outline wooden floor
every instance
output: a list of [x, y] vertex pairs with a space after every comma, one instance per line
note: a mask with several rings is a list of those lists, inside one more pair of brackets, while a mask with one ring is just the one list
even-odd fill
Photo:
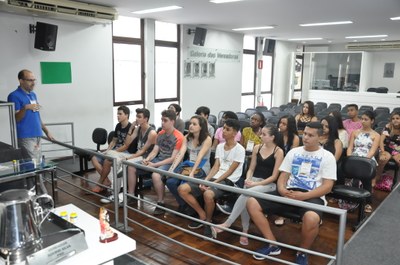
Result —
[[[137, 246], [136, 250], [130, 254], [147, 264], [222, 264], [223, 262], [198, 253], [174, 243], [145, 229], [138, 225], [130, 223], [129, 226], [134, 230], [127, 234], [136, 240]], [[189, 245], [195, 248], [241, 264], [265, 264], [266, 261], [257, 261], [249, 254], [196, 237], [130, 210], [128, 217], [163, 234], [170, 238]], [[338, 224], [338, 218], [334, 216], [324, 215], [323, 223], [320, 228], [319, 235], [313, 245], [313, 250], [333, 255], [336, 253], [336, 248]], [[300, 238], [300, 224], [287, 221], [285, 225], [281, 227], [270, 225], [279, 241], [287, 244], [298, 245]], [[58, 191], [58, 205], [72, 203], [96, 217], [99, 213], [97, 208], [63, 192]], [[92, 195], [87, 195], [82, 191], [59, 180], [57, 186], [67, 190], [79, 198], [84, 198], [100, 205], [99, 198]], [[167, 213], [159, 218], [180, 227], [187, 228], [188, 220], [171, 213]], [[240, 247], [239, 236], [228, 232], [218, 234], [218, 240]], [[356, 219], [356, 213], [349, 213], [345, 237], [347, 241], [352, 235], [352, 226]], [[374, 210], [383, 201], [387, 193], [374, 190], [373, 205]], [[151, 215], [154, 207], [149, 204], [136, 202], [131, 206]], [[283, 249], [282, 254], [277, 257], [294, 262], [295, 252], [288, 249]], [[310, 255], [309, 262], [316, 265], [327, 264], [330, 260]], [[177, 205], [172, 195], [166, 191], [166, 204], [168, 208], [176, 209]], [[243, 248], [254, 250], [260, 247], [265, 243], [250, 239], [249, 245]], [[141, 193], [146, 200], [155, 201], [155, 195], [154, 190], [146, 190]], [[228, 217], [217, 211], [213, 223], [221, 223]], [[65, 179], [80, 186], [81, 180], [75, 177], [66, 176]], [[241, 231], [240, 217], [231, 228]], [[250, 232], [256, 235], [260, 235], [253, 223], [250, 228]], [[89, 179], [96, 179], [96, 173], [89, 173]], [[203, 229], [190, 230], [202, 234]], [[337, 203], [329, 203], [330, 206], [337, 207]], [[105, 206], [111, 210], [113, 205], [109, 204]], [[276, 262], [268, 261], [268, 264], [281, 264]], [[122, 208], [120, 208], [120, 220], [122, 220]]]

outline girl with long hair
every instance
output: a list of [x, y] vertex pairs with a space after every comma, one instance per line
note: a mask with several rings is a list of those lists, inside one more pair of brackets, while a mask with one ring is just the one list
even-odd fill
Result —
[[[362, 128], [357, 130], [353, 131], [350, 138], [349, 145], [347, 151], [347, 156], [355, 155], [356, 156], [366, 157], [376, 161], [375, 156], [379, 146], [380, 140], [380, 135], [371, 128], [374, 123], [374, 119], [375, 117], [372, 111], [367, 110], [362, 114], [361, 118]], [[363, 188], [371, 192], [372, 194], [372, 180], [368, 181], [362, 181]], [[371, 199], [372, 198], [368, 198], [368, 203], [365, 207], [364, 211], [368, 213], [372, 212]]]
[[307, 123], [311, 122], [318, 121], [318, 119], [315, 115], [314, 110], [314, 103], [311, 101], [305, 101], [302, 108], [302, 112], [299, 114], [297, 114], [295, 118], [297, 126], [298, 134], [301, 135], [302, 135]]
[[319, 138], [320, 143], [323, 148], [331, 152], [335, 157], [336, 161], [337, 161], [341, 158], [343, 150], [342, 142], [340, 140], [338, 136], [338, 128], [336, 120], [333, 116], [327, 116], [321, 119], [321, 123], [323, 127], [323, 133]]
[[[207, 120], [201, 116], [197, 115], [190, 118], [189, 132], [185, 137], [180, 150], [170, 168], [169, 171], [181, 174], [185, 169], [185, 176], [186, 174], [190, 177], [205, 178], [210, 170], [210, 165], [209, 161], [212, 142], [210, 135], [209, 137]], [[182, 181], [176, 178], [168, 178], [166, 182], [167, 187], [176, 199], [179, 205], [178, 211], [184, 212], [187, 203], [179, 196], [178, 188]], [[181, 163], [180, 163], [187, 152], [189, 158]]]
[[[276, 185], [275, 183], [279, 174], [279, 167], [283, 161], [284, 155], [282, 148], [278, 145], [280, 136], [278, 128], [274, 125], [268, 124], [262, 129], [261, 140], [262, 138], [262, 143], [254, 147], [249, 168], [246, 175], [245, 186], [249, 191], [264, 192], [270, 192], [276, 189]], [[249, 196], [241, 195], [237, 200], [229, 217], [225, 222], [217, 227], [213, 227], [215, 233], [223, 232], [223, 228], [229, 228], [236, 219], [241, 215], [243, 233], [247, 233], [249, 228], [250, 218], [246, 208], [246, 203]], [[240, 239], [240, 244], [244, 245], [248, 245], [248, 238], [243, 235]]]

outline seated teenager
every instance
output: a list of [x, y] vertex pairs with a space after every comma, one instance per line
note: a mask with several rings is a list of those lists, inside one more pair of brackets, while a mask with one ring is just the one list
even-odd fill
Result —
[[338, 111], [332, 111], [334, 112], [330, 112], [329, 115], [335, 117], [338, 127], [338, 135], [340, 140], [341, 140], [343, 148], [346, 149], [348, 148], [349, 135], [344, 127], [343, 122], [342, 116], [340, 112]]
[[349, 137], [351, 137], [352, 132], [354, 131], [362, 128], [362, 123], [359, 117], [358, 116], [358, 105], [356, 104], [348, 104], [347, 107], [347, 114], [349, 118], [343, 121], [343, 125], [347, 132]]
[[[118, 153], [112, 152], [114, 153], [108, 152], [111, 150], [117, 151], [126, 156], [129, 155], [128, 148], [131, 143], [131, 139], [126, 138], [128, 135], [133, 133], [135, 126], [130, 124], [129, 119], [130, 111], [128, 107], [124, 106], [120, 106], [117, 111], [117, 115], [118, 123], [115, 128], [115, 134], [106, 151], [102, 152], [114, 156], [118, 156]], [[93, 156], [91, 160], [92, 164], [100, 175], [100, 178], [98, 183], [107, 186], [111, 186], [111, 181], [107, 177], [111, 170], [112, 165], [112, 161], [106, 160], [100, 157]], [[90, 191], [98, 193], [104, 190], [101, 186], [96, 186]]]
[[[336, 179], [336, 162], [334, 156], [328, 151], [322, 148], [319, 143], [319, 138], [322, 134], [322, 125], [318, 122], [312, 122], [306, 125], [303, 136], [303, 142], [304, 146], [292, 149], [285, 157], [279, 169], [281, 173], [278, 180], [276, 191], [269, 194], [321, 205], [326, 205], [325, 195], [330, 192]], [[272, 231], [268, 220], [265, 214], [269, 216], [272, 214], [283, 214], [289, 211], [300, 215], [302, 219], [302, 227], [300, 248], [310, 249], [319, 232], [319, 226], [322, 216], [322, 212], [304, 208], [300, 208], [267, 200], [252, 197], [247, 200], [247, 209], [251, 219], [261, 232], [263, 237], [272, 241], [277, 241]], [[261, 255], [252, 255], [255, 259], [260, 260], [266, 259], [262, 255], [278, 255], [282, 252], [279, 246], [271, 243], [255, 251]], [[301, 252], [297, 252], [295, 264], [308, 264], [308, 258], [306, 254]]]
[[[285, 115], [280, 118], [278, 122], [278, 127], [282, 137], [284, 155], [285, 155], [292, 149], [299, 146], [300, 144], [300, 137], [298, 136], [296, 122], [295, 118], [291, 115]], [[285, 217], [279, 217], [274, 221], [275, 225], [280, 226], [284, 225], [285, 221]]]
[[[261, 192], [272, 192], [277, 188], [275, 183], [279, 174], [279, 169], [284, 157], [284, 151], [277, 145], [280, 141], [279, 137], [280, 137], [278, 129], [275, 125], [269, 124], [262, 128], [262, 133], [261, 135], [262, 143], [255, 146], [252, 152], [251, 162], [247, 173], [244, 187], [250, 191]], [[243, 229], [243, 233], [247, 233], [250, 225], [250, 219], [246, 207], [248, 196], [244, 195], [240, 195], [235, 204], [229, 218], [218, 227], [229, 228], [240, 214], [241, 216], [241, 222]], [[240, 239], [240, 244], [244, 245], [248, 245], [248, 238], [243, 236]], [[217, 227], [213, 228], [217, 233], [224, 231]]]
[[[245, 151], [243, 147], [235, 141], [235, 137], [240, 128], [240, 124], [238, 120], [229, 119], [225, 121], [223, 128], [223, 136], [226, 142], [218, 145], [216, 151], [215, 161], [214, 165], [205, 179], [206, 180], [221, 184], [232, 186], [240, 179], [242, 173], [242, 169], [245, 157]], [[201, 185], [190, 182], [179, 186], [178, 191], [182, 199], [197, 212], [200, 220], [212, 221], [212, 217], [215, 207], [215, 200], [221, 197], [226, 191], [203, 185]], [[208, 237], [216, 237], [213, 234], [210, 226], [206, 225], [204, 229], [204, 235]], [[204, 224], [197, 222], [192, 222], [189, 226], [189, 228], [194, 229], [200, 228]], [[203, 194], [204, 205], [204, 209], [202, 208], [197, 200]]]
[[298, 134], [301, 135], [303, 134], [303, 131], [307, 123], [316, 121], [319, 119], [315, 116], [314, 109], [314, 103], [311, 101], [305, 101], [303, 105], [302, 111], [301, 113], [296, 115], [295, 118], [296, 121]]
[[[347, 156], [357, 156], [370, 158], [376, 162], [375, 155], [379, 147], [380, 141], [380, 135], [371, 128], [374, 123], [374, 114], [371, 110], [367, 110], [362, 114], [361, 119], [362, 128], [353, 131], [350, 138], [349, 145], [347, 151]], [[367, 190], [372, 193], [372, 180], [362, 180], [363, 188]], [[372, 200], [370, 196], [367, 200], [364, 211], [368, 213], [372, 212], [372, 208], [371, 204]]]
[[323, 127], [323, 134], [320, 136], [319, 140], [322, 147], [332, 153], [335, 157], [336, 161], [339, 161], [342, 155], [343, 149], [342, 143], [338, 135], [338, 128], [336, 120], [333, 116], [327, 116], [321, 119], [321, 124]]
[[390, 121], [388, 125], [383, 129], [380, 139], [380, 146], [379, 150], [380, 152], [378, 165], [376, 177], [373, 182], [373, 186], [375, 185], [375, 181], [381, 180], [380, 179], [383, 172], [384, 168], [390, 159], [394, 160], [399, 167], [400, 165], [400, 112], [393, 112], [390, 117]]
[[[194, 116], [190, 119], [189, 132], [183, 140], [182, 146], [179, 152], [169, 170], [171, 172], [182, 174], [192, 177], [204, 179], [210, 170], [210, 154], [212, 142], [211, 138], [208, 133], [207, 123], [206, 119], [201, 116]], [[178, 211], [184, 213], [187, 206], [186, 202], [179, 196], [178, 187], [183, 181], [179, 179], [171, 177], [167, 179], [166, 184], [170, 192], [173, 194], [177, 201], [179, 206]], [[181, 163], [180, 163], [187, 152], [189, 158]]]
[[[217, 129], [215, 133], [213, 142], [212, 149], [215, 150], [218, 144], [226, 142], [223, 136], [223, 127], [221, 127]], [[238, 118], [236, 114], [234, 112], [230, 111], [226, 111], [223, 115], [221, 121], [222, 125], [227, 119], [231, 119], [238, 120]], [[241, 137], [240, 128], [237, 132], [237, 133], [235, 136], [235, 141], [240, 142]]]
[[215, 137], [214, 136], [215, 130], [213, 126], [208, 122], [208, 118], [210, 114], [210, 109], [208, 107], [204, 106], [199, 106], [201, 107], [198, 107], [195, 113], [197, 115], [199, 115], [203, 117], [207, 120], [208, 132], [211, 138]]
[[181, 107], [177, 104], [174, 103], [169, 105], [168, 110], [170, 110], [174, 111], [176, 115], [175, 128], [183, 134], [184, 133], [185, 125], [184, 121], [179, 117], [181, 111]]
[[[174, 124], [176, 117], [175, 111], [170, 110], [165, 110], [161, 113], [162, 117], [162, 129], [158, 134], [156, 140], [156, 144], [151, 152], [147, 157], [141, 161], [142, 164], [151, 167], [161, 169], [167, 171], [170, 167], [182, 145], [183, 135], [178, 130], [174, 128]], [[165, 185], [164, 185], [161, 174], [153, 172], [151, 173], [153, 185], [157, 195], [157, 205], [164, 206]], [[137, 180], [137, 175], [143, 172], [133, 167], [129, 167], [128, 172], [128, 181], [130, 184], [128, 192], [134, 194], [135, 185]], [[156, 207], [153, 214], [157, 215], [165, 213], [163, 209]]]
[[252, 152], [255, 145], [258, 145], [262, 143], [261, 137], [262, 131], [262, 129], [265, 125], [265, 118], [263, 114], [259, 112], [256, 112], [251, 116], [250, 121], [250, 127], [243, 128], [240, 142], [243, 147], [249, 152]]

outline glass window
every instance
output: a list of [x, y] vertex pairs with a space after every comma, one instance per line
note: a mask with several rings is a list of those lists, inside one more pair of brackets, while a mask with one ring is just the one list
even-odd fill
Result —
[[155, 26], [156, 35], [155, 48], [155, 102], [166, 102], [170, 103], [174, 101], [179, 101], [179, 84], [178, 80], [180, 79], [179, 66], [179, 50], [180, 50], [178, 34], [180, 27], [176, 24], [162, 22], [156, 21]]
[[113, 36], [125, 37], [132, 38], [140, 38], [141, 36], [141, 22], [139, 18], [120, 16], [119, 16], [117, 20], [113, 21]]
[[272, 56], [263, 56], [263, 65], [261, 83], [261, 92], [271, 92], [272, 76], [272, 66], [273, 68], [272, 60]]
[[177, 55], [178, 49], [171, 47], [155, 47], [155, 74], [156, 78], [155, 80], [156, 92], [155, 99], [170, 98], [177, 98], [177, 70], [178, 68]]
[[155, 21], [155, 39], [157, 40], [166, 41], [177, 42], [178, 40], [178, 36], [177, 31], [178, 33], [177, 24], [164, 22], [159, 21]]
[[142, 99], [141, 80], [141, 45], [136, 45], [122, 44], [114, 43], [114, 89], [115, 93], [114, 97], [114, 101], [117, 102], [139, 101]]
[[[305, 57], [310, 60], [304, 70], [308, 70], [307, 72], [311, 71], [312, 75], [309, 85], [303, 83], [307, 87], [311, 86], [311, 89], [318, 90], [329, 90], [348, 91], [357, 92], [359, 89], [362, 53], [313, 53]], [[305, 67], [307, 62], [305, 61]]]
[[242, 75], [242, 93], [253, 93], [254, 95], [254, 86], [255, 66], [255, 55], [253, 54], [243, 54]]

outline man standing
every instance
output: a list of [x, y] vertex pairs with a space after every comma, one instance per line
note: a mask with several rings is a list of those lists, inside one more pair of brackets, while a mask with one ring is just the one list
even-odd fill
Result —
[[351, 133], [356, 130], [362, 128], [362, 124], [361, 121], [358, 116], [358, 105], [356, 104], [350, 104], [348, 105], [347, 106], [347, 112], [349, 119], [347, 119], [343, 121], [343, 125], [346, 130], [350, 139], [351, 136]]
[[23, 159], [39, 159], [41, 156], [41, 142], [42, 130], [50, 140], [55, 140], [47, 128], [43, 123], [40, 116], [40, 107], [36, 94], [33, 92], [36, 80], [34, 74], [28, 70], [21, 70], [18, 74], [19, 84], [18, 88], [8, 95], [8, 102], [12, 102], [15, 104], [18, 145], [22, 151]]
[[[306, 125], [303, 136], [303, 146], [295, 148], [289, 151], [280, 167], [281, 172], [279, 177], [276, 191], [270, 194], [321, 205], [326, 205], [325, 194], [330, 192], [336, 179], [336, 162], [334, 156], [328, 151], [322, 148], [319, 143], [319, 136], [322, 135], [323, 129], [321, 124], [317, 122], [311, 122]], [[296, 207], [251, 197], [247, 200], [247, 209], [251, 218], [266, 239], [276, 241], [275, 237], [271, 230], [270, 225], [264, 214], [277, 214], [287, 212], [293, 212], [302, 216], [301, 248], [310, 249], [312, 244], [319, 233], [319, 226], [323, 212], [308, 209]], [[255, 252], [264, 255], [279, 255], [281, 251], [280, 247], [272, 244], [268, 244]], [[296, 253], [296, 264], [308, 265], [308, 258], [306, 254], [301, 252]], [[263, 260], [266, 258], [258, 254], [252, 256], [258, 260]]]
[[[157, 134], [156, 144], [151, 152], [146, 158], [141, 161], [141, 163], [147, 166], [168, 171], [180, 149], [183, 141], [183, 134], [174, 127], [177, 116], [173, 110], [165, 110], [161, 113], [162, 117], [162, 130]], [[161, 174], [153, 172], [151, 175], [154, 189], [155, 189], [157, 196], [157, 204], [164, 207], [165, 186]], [[128, 174], [128, 182], [133, 183], [137, 176], [136, 170], [129, 169]], [[158, 215], [165, 213], [163, 209], [156, 207], [153, 214]], [[133, 192], [132, 188], [130, 188], [129, 192]]]

